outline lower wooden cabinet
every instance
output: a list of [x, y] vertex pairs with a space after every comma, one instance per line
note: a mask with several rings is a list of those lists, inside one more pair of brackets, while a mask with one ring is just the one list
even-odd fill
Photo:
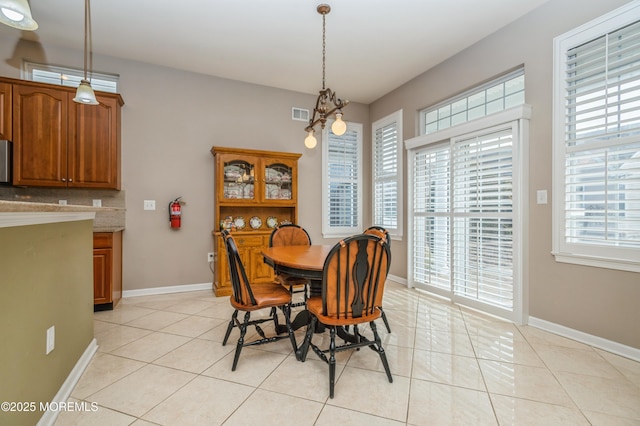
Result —
[[94, 311], [107, 310], [113, 309], [121, 299], [122, 295], [122, 231], [116, 232], [97, 232], [93, 234], [94, 295]]
[[[271, 232], [264, 233], [264, 231], [247, 234], [240, 232], [232, 233], [238, 247], [238, 251], [249, 280], [253, 284], [270, 283], [274, 282], [274, 271], [270, 266], [264, 263], [262, 252], [264, 248], [268, 247]], [[214, 291], [217, 296], [226, 296], [232, 293], [228, 263], [224, 242], [219, 232], [213, 232], [214, 240], [215, 254], [217, 258], [216, 267], [216, 272], [214, 276]]]

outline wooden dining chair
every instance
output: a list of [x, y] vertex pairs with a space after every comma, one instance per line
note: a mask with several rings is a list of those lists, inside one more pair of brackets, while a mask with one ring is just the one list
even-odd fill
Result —
[[[283, 224], [277, 226], [270, 235], [269, 243], [269, 247], [273, 247], [290, 245], [299, 246], [307, 246], [311, 245], [311, 239], [307, 231], [297, 224]], [[297, 293], [303, 293], [303, 302], [292, 303], [291, 307], [305, 306], [308, 295], [308, 288], [310, 284], [310, 280], [299, 277], [295, 277], [282, 273], [277, 273], [276, 278], [283, 286], [289, 290], [292, 296]]]
[[[375, 235], [359, 234], [342, 240], [333, 247], [324, 263], [321, 296], [312, 296], [307, 301], [307, 308], [311, 315], [311, 320], [307, 328], [304, 341], [300, 347], [299, 359], [305, 362], [309, 346], [324, 361], [329, 365], [329, 396], [333, 399], [335, 383], [336, 352], [364, 347], [368, 347], [378, 353], [388, 378], [389, 382], [393, 382], [387, 359], [374, 321], [382, 316], [380, 308], [382, 301], [390, 254], [387, 242]], [[324, 324], [330, 331], [329, 349], [323, 349], [312, 342], [317, 322]], [[357, 326], [368, 323], [373, 333], [373, 341], [362, 335]], [[344, 343], [336, 346], [336, 335], [343, 339]], [[349, 333], [345, 330], [351, 326]]]
[[[375, 235], [385, 239], [390, 249], [391, 240], [390, 236], [388, 232], [385, 228], [378, 226], [371, 226], [365, 230], [365, 234]], [[380, 306], [381, 316], [384, 323], [388, 333], [391, 333], [391, 329], [384, 310]], [[389, 263], [392, 256], [389, 254]]]
[[[291, 304], [291, 293], [277, 283], [269, 283], [252, 286], [248, 279], [234, 239], [226, 229], [221, 232], [224, 241], [227, 253], [232, 290], [230, 302], [235, 310], [229, 323], [222, 344], [226, 344], [233, 328], [238, 327], [240, 331], [240, 335], [236, 345], [232, 371], [235, 371], [243, 347], [273, 342], [288, 337], [291, 342], [294, 352], [297, 356], [297, 346], [290, 320]], [[254, 326], [260, 338], [249, 342], [244, 342], [248, 326]], [[266, 322], [273, 322], [275, 334], [268, 337], [259, 325]], [[251, 319], [251, 312], [270, 308], [269, 316]], [[282, 327], [279, 323], [276, 307], [281, 309], [284, 315], [286, 327]], [[238, 319], [239, 311], [245, 312], [243, 322]]]

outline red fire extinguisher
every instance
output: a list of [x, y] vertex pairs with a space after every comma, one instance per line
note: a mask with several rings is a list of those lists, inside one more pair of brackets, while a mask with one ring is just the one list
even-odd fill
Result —
[[170, 225], [172, 229], [180, 229], [181, 225], [181, 208], [180, 199], [183, 197], [179, 197], [169, 203], [169, 217]]

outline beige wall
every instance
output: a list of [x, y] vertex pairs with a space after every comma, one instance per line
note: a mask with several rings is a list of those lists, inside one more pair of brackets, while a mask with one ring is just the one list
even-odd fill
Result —
[[[418, 118], [417, 111], [524, 63], [526, 79], [526, 102], [533, 107], [530, 131], [528, 202], [530, 207], [528, 211], [529, 240], [525, 247], [529, 287], [529, 314], [534, 317], [640, 349], [640, 310], [637, 306], [640, 296], [640, 274], [557, 263], [551, 254], [552, 234], [552, 204], [536, 205], [535, 190], [546, 189], [551, 200], [552, 178], [551, 118], [552, 100], [552, 42], [554, 37], [626, 3], [624, 0], [585, 2], [581, 0], [552, 0], [523, 18], [490, 36], [376, 101], [369, 107], [372, 122], [400, 108], [404, 110], [404, 138], [408, 139], [417, 135]], [[394, 244], [394, 256], [400, 257], [399, 244]], [[400, 264], [391, 272], [400, 274]]]
[[[36, 424], [41, 415], [40, 404], [52, 401], [69, 374], [93, 338], [93, 295], [92, 220], [0, 228], [0, 401], [36, 402], [37, 411], [15, 412], [0, 412], [0, 425]], [[46, 329], [55, 325], [55, 348], [49, 355], [45, 355], [46, 341]]]

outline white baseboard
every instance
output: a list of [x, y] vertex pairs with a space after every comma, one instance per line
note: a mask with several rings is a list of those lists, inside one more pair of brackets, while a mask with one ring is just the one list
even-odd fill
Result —
[[529, 316], [528, 325], [581, 342], [630, 359], [640, 362], [640, 349], [628, 346], [602, 338], [595, 336], [541, 319]]
[[406, 286], [408, 285], [408, 282], [406, 278], [399, 277], [391, 274], [390, 274], [386, 277], [390, 280]]
[[184, 292], [208, 290], [213, 291], [212, 282], [196, 284], [190, 284], [171, 286], [150, 288], [131, 290], [124, 290], [122, 296], [125, 297], [132, 297], [152, 295], [165, 294]]
[[[92, 359], [98, 348], [96, 339], [94, 338], [89, 344], [82, 355], [76, 363], [74, 367], [53, 399], [50, 405], [56, 406], [60, 403], [66, 402], [71, 394], [75, 386], [78, 382], [86, 368]], [[52, 411], [50, 409], [44, 413], [36, 425], [41, 426], [49, 426], [54, 424], [60, 412], [61, 411]]]

